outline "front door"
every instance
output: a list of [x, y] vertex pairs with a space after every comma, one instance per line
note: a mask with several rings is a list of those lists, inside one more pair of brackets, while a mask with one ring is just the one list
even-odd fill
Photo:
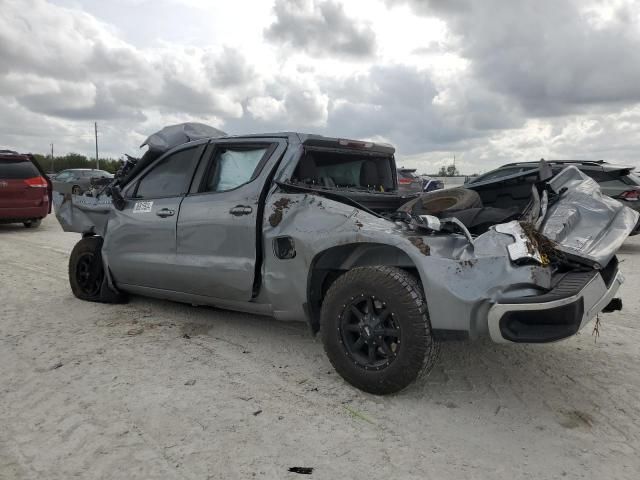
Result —
[[147, 287], [165, 290], [180, 290], [173, 276], [173, 270], [176, 263], [176, 225], [181, 204], [190, 184], [195, 168], [203, 147], [191, 147], [173, 152], [161, 157], [136, 179], [125, 188], [126, 204], [124, 210], [114, 210], [114, 218], [110, 219], [103, 250], [116, 284]]
[[260, 213], [259, 198], [276, 163], [285, 150], [286, 144], [282, 139], [258, 139], [254, 140], [221, 141], [211, 145], [203, 160], [208, 162], [202, 173], [200, 184], [182, 201], [177, 227], [177, 241], [178, 263], [176, 274], [184, 292], [234, 301], [249, 301], [252, 297], [257, 244], [256, 227]]

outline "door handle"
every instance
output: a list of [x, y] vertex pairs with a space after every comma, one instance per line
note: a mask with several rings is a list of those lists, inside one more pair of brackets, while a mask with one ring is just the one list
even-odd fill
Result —
[[248, 206], [239, 205], [230, 209], [230, 213], [235, 216], [239, 216], [251, 214], [253, 210], [252, 207]]
[[156, 215], [160, 217], [165, 218], [171, 216], [172, 216], [175, 214], [175, 210], [170, 209], [166, 208], [164, 208], [156, 212]]

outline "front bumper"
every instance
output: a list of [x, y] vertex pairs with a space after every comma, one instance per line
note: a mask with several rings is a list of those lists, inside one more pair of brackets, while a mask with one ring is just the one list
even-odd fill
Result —
[[605, 269], [586, 272], [574, 272], [566, 274], [550, 292], [537, 296], [508, 299], [494, 304], [488, 312], [488, 327], [492, 340], [499, 343], [543, 343], [561, 340], [572, 336], [588, 323], [610, 303], [620, 286], [624, 282], [624, 278], [617, 268], [617, 261], [615, 257]]

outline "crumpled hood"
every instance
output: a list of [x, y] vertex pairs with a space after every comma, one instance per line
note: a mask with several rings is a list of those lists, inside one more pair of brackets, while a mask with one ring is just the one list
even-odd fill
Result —
[[565, 254], [568, 258], [600, 268], [606, 266], [635, 227], [638, 221], [639, 214], [616, 200], [602, 194], [599, 185], [592, 179], [573, 166], [569, 166], [548, 182], [551, 189], [561, 197], [548, 208], [540, 230], [542, 234], [557, 244], [556, 249]]

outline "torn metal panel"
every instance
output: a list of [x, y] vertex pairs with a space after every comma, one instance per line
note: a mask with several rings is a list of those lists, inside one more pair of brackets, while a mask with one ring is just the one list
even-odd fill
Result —
[[108, 221], [113, 210], [111, 198], [106, 196], [94, 197], [68, 194], [54, 193], [53, 200], [56, 218], [57, 218], [64, 231], [85, 234], [105, 235]]
[[621, 245], [638, 223], [638, 213], [624, 206], [620, 202], [602, 194], [598, 184], [575, 167], [571, 166], [564, 169], [549, 182], [549, 186], [560, 197], [555, 203], [548, 205], [546, 215], [540, 231], [544, 235], [557, 244], [556, 248], [572, 258], [585, 261], [597, 268], [602, 268], [607, 265]]
[[529, 238], [518, 221], [513, 221], [508, 223], [495, 226], [495, 230], [500, 233], [508, 234], [514, 238], [514, 243], [507, 247], [510, 259], [516, 263], [520, 263], [527, 260], [532, 260], [540, 264], [543, 263], [540, 253], [536, 247]]

